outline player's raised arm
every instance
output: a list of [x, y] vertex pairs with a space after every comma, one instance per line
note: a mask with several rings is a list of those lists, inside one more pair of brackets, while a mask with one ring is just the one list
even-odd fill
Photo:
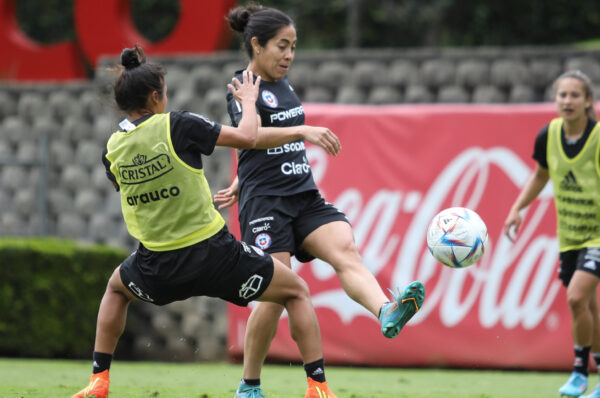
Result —
[[241, 105], [242, 109], [242, 117], [237, 127], [227, 126], [223, 126], [217, 140], [216, 144], [220, 146], [226, 146], [247, 149], [254, 148], [256, 144], [258, 123], [255, 108], [255, 104], [261, 79], [259, 75], [254, 81], [252, 72], [246, 69], [242, 74], [242, 83], [237, 78], [233, 78], [231, 83], [227, 85], [232, 94]]

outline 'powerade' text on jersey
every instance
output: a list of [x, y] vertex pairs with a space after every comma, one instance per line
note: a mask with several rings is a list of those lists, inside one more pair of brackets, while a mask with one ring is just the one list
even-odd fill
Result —
[[557, 215], [559, 246], [561, 252], [580, 249], [584, 247], [600, 247], [600, 198], [598, 194], [600, 190], [600, 169], [599, 165], [600, 147], [600, 124], [596, 124], [580, 152], [573, 158], [569, 158], [565, 155], [561, 141], [563, 118], [558, 118], [551, 121], [548, 131], [547, 158], [548, 168], [553, 184]]
[[[260, 149], [240, 150], [237, 171], [239, 182], [239, 205], [241, 210], [247, 200], [255, 196], [272, 195], [286, 196], [317, 189], [313, 179], [311, 170], [306, 153], [304, 140], [300, 139], [280, 146], [264, 150]], [[300, 101], [289, 83], [288, 78], [285, 77], [276, 82], [261, 81], [256, 107], [261, 119], [262, 127], [287, 127], [303, 125], [305, 120], [304, 110]], [[241, 107], [229, 91], [227, 95], [228, 109], [232, 124], [236, 127], [241, 117]], [[234, 75], [241, 81], [241, 70]]]
[[130, 129], [113, 133], [108, 142], [106, 158], [111, 162], [110, 170], [115, 176], [120, 189], [122, 211], [129, 233], [150, 250], [159, 251], [173, 250], [191, 245], [209, 238], [222, 229], [226, 223], [214, 207], [210, 190], [202, 169], [193, 168], [180, 159], [173, 148], [170, 131], [170, 114], [155, 114], [137, 126], [132, 125]]

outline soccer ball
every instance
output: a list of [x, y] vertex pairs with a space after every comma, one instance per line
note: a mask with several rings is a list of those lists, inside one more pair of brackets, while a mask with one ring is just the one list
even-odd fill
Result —
[[454, 268], [463, 268], [471, 265], [480, 259], [484, 253], [488, 237], [487, 228], [485, 224], [477, 213], [472, 210], [461, 207], [452, 207], [444, 210], [437, 214], [432, 220], [427, 231], [427, 245], [431, 253], [438, 261], [447, 266]]

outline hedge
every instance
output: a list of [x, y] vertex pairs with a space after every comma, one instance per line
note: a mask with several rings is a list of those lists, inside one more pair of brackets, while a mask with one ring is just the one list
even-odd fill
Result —
[[128, 254], [123, 250], [101, 245], [86, 245], [70, 241], [48, 238], [1, 238], [0, 243], [0, 356], [38, 357], [49, 358], [89, 358], [92, 353], [98, 307], [108, 280], [113, 271]]

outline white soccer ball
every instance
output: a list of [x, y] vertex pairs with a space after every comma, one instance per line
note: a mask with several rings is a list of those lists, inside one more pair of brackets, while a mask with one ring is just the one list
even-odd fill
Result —
[[432, 220], [427, 231], [427, 244], [431, 253], [438, 261], [447, 266], [454, 268], [463, 268], [471, 265], [480, 259], [484, 253], [488, 239], [487, 228], [485, 224], [478, 214], [472, 210], [461, 207], [452, 207], [444, 210], [437, 214]]

